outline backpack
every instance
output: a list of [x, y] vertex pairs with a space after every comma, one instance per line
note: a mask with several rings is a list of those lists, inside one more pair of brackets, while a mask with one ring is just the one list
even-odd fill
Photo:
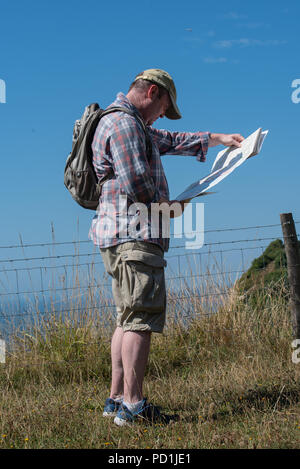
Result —
[[144, 121], [136, 113], [129, 109], [120, 107], [110, 107], [105, 110], [101, 109], [97, 103], [87, 105], [81, 119], [75, 121], [73, 132], [72, 150], [67, 159], [64, 172], [64, 183], [74, 200], [81, 206], [87, 209], [96, 210], [98, 206], [103, 183], [113, 177], [113, 170], [102, 178], [98, 180], [93, 164], [93, 153], [91, 147], [96, 129], [99, 122], [102, 117], [110, 113], [119, 111], [124, 112], [133, 116], [140, 122], [145, 133], [147, 155], [150, 160], [152, 152], [151, 143]]

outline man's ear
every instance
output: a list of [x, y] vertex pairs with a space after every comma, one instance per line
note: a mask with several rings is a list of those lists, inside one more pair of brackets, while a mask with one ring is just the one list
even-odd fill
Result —
[[148, 88], [147, 97], [151, 99], [152, 100], [154, 100], [158, 94], [158, 86], [155, 84], [150, 84], [152, 85]]

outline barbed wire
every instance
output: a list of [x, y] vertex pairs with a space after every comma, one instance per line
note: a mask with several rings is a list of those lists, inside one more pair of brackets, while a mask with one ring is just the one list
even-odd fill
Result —
[[[59, 255], [49, 256], [36, 257], [24, 258], [2, 259], [1, 258], [0, 263], [24, 262], [31, 261], [50, 259], [70, 258], [89, 257], [97, 255], [99, 253], [96, 252], [92, 253], [85, 253], [79, 254], [81, 253]], [[263, 238], [257, 238], [237, 240], [226, 241], [222, 241], [207, 243], [200, 244], [193, 247], [193, 249], [197, 249], [208, 246], [213, 246], [217, 245], [230, 244], [250, 242], [256, 242], [268, 240], [275, 240], [280, 239], [277, 237], [267, 237]], [[186, 245], [180, 245], [176, 246], [172, 246], [168, 249], [175, 249], [186, 248]], [[291, 238], [294, 236], [283, 237], [286, 238]]]
[[[87, 262], [61, 265], [41, 266], [32, 266], [20, 268], [2, 269], [0, 273], [15, 272], [17, 277], [17, 291], [11, 292], [0, 293], [0, 296], [17, 296], [19, 299], [21, 295], [38, 295], [51, 292], [73, 291], [80, 289], [90, 290], [96, 288], [107, 287], [111, 287], [111, 284], [103, 283], [89, 283], [88, 285], [66, 286], [61, 287], [53, 286], [50, 288], [43, 288], [43, 279], [42, 270], [63, 268], [70, 267], [76, 268], [85, 265], [88, 267], [104, 263], [102, 260], [91, 264]], [[236, 270], [228, 271], [199, 273], [188, 275], [178, 275], [165, 278], [167, 281], [178, 280], [184, 280], [205, 277], [231, 275], [233, 274], [237, 275], [245, 272], [245, 268], [243, 252], [252, 249], [263, 249], [267, 246], [260, 245], [219, 250], [210, 250], [202, 252], [186, 252], [182, 254], [166, 255], [166, 259], [186, 257], [191, 255], [194, 256], [211, 255], [220, 253], [221, 255], [226, 252], [241, 251], [243, 266], [243, 270]], [[30, 271], [39, 269], [41, 273], [41, 289], [37, 290], [32, 289], [21, 292], [19, 288], [18, 271], [27, 271], [30, 277]], [[37, 257], [21, 258], [0, 260], [0, 263], [9, 263], [50, 259], [70, 258], [74, 258], [95, 256], [96, 252], [81, 254], [78, 253]], [[242, 243], [257, 242], [265, 240], [275, 240], [279, 238], [269, 237], [257, 238], [243, 239], [205, 243], [199, 247]], [[268, 228], [282, 225], [277, 224], [273, 225], [265, 225], [250, 227], [233, 228], [214, 230], [208, 230], [205, 232], [212, 232], [233, 231], [260, 228]], [[226, 293], [228, 290], [224, 292], [204, 294], [205, 295], [178, 296], [174, 298], [177, 300], [190, 298], [201, 298], [211, 296], [218, 296]], [[26, 247], [73, 244], [79, 242], [77, 242], [29, 244]], [[65, 310], [49, 311], [44, 311], [37, 313], [42, 315], [46, 314], [70, 312], [77, 310], [69, 308]], [[103, 304], [100, 303], [96, 306], [85, 308], [88, 309], [95, 309], [103, 307], [110, 308], [116, 306], [107, 303]], [[33, 312], [21, 312], [23, 313], [10, 314], [9, 317], [27, 315], [32, 315]], [[186, 246], [180, 245], [178, 246], [173, 246], [169, 249], [178, 249]], [[82, 298], [84, 293], [77, 295]], [[23, 244], [15, 247], [25, 247]], [[7, 315], [0, 315], [0, 317], [7, 317]], [[44, 304], [46, 308], [46, 302], [44, 297]], [[77, 311], [82, 310], [81, 306]], [[37, 297], [35, 301], [40, 301]], [[223, 266], [223, 257], [221, 262]], [[179, 264], [179, 273], [180, 271], [180, 262]], [[60, 298], [60, 301], [66, 301]], [[283, 237], [289, 238], [294, 236]], [[254, 269], [259, 271], [262, 269]]]
[[[231, 244], [245, 242], [255, 242], [267, 240], [276, 240], [282, 237], [282, 238], [286, 239], [289, 238], [293, 238], [294, 236], [290, 235], [292, 236], [283, 237], [285, 236], [275, 237], [256, 238], [250, 239], [237, 240], [225, 241], [221, 241], [208, 243], [198, 244], [200, 245], [195, 245], [194, 248], [200, 248], [205, 246], [209, 246], [227, 244]], [[173, 246], [169, 248], [171, 249], [186, 248], [186, 245], [181, 245], [177, 246]], [[300, 236], [300, 235], [297, 234], [297, 236]]]
[[[25, 248], [30, 247], [43, 247], [48, 246], [69, 245], [91, 243], [91, 240], [80, 240], [76, 241], [52, 242], [21, 244], [10, 245], [4, 246], [0, 246], [0, 249]], [[245, 230], [266, 228], [281, 227], [280, 223], [276, 224], [262, 225], [253, 226], [241, 227], [232, 228], [214, 229], [200, 231], [196, 231], [185, 233], [180, 233], [186, 235], [204, 233], [202, 234], [211, 233], [229, 232], [236, 231], [240, 231]], [[179, 233], [171, 233], [171, 236], [177, 235]], [[299, 224], [300, 221], [295, 221], [294, 224]]]
[[[78, 265], [90, 267], [92, 266], [86, 262], [81, 264], [68, 264], [57, 266], [47, 266], [25, 267], [20, 269], [14, 268], [1, 270], [0, 273], [13, 272], [17, 273], [17, 287], [18, 285], [18, 271], [25, 271], [40, 270], [41, 276], [40, 282], [42, 287], [41, 289], [35, 290], [34, 289], [21, 291], [18, 286], [17, 291], [12, 291], [0, 293], [0, 297], [14, 295], [20, 296], [21, 295], [42, 294], [50, 292], [58, 292], [65, 291], [82, 290], [107, 287], [111, 287], [111, 283], [99, 283], [79, 284], [75, 286], [66, 286], [60, 287], [56, 285], [53, 285], [49, 288], [43, 288], [43, 279], [42, 270], [47, 270], [47, 268], [56, 269], [61, 268], [72, 267], [77, 269]], [[237, 250], [242, 252], [243, 266], [243, 270], [219, 270], [216, 272], [210, 272], [206, 267], [206, 272], [202, 273], [178, 275], [166, 277], [166, 281], [178, 280], [183, 279], [186, 281], [189, 279], [194, 278], [209, 277], [214, 276], [235, 275], [240, 274], [245, 272], [243, 253], [244, 250], [259, 249], [263, 250], [266, 246], [257, 246], [253, 247], [235, 248], [225, 250], [218, 250], [194, 253], [190, 253], [187, 255], [200, 256], [208, 254], [228, 252]], [[186, 254], [178, 254], [174, 256], [168, 256], [171, 257], [186, 257]], [[96, 264], [103, 264], [103, 260], [102, 262], [93, 262], [92, 267]], [[255, 272], [261, 271], [261, 269], [251, 269]], [[67, 277], [67, 273], [65, 270], [65, 276], [63, 282]], [[89, 270], [89, 278], [91, 278], [91, 273]], [[181, 271], [179, 263], [179, 273]], [[223, 257], [221, 263], [223, 266]], [[78, 275], [78, 271], [74, 272]]]
[[267, 245], [263, 245], [265, 246], [255, 246], [234, 248], [230, 249], [218, 250], [211, 250], [204, 252], [188, 252], [181, 254], [177, 254], [169, 256], [165, 256], [166, 259], [170, 258], [169, 259], [177, 257], [182, 257], [200, 255], [200, 256], [204, 255], [208, 255], [220, 253], [238, 251], [244, 250], [263, 249], [267, 247]]
[[[35, 312], [35, 313], [27, 311], [22, 313], [14, 313], [7, 315], [0, 315], [0, 318], [5, 318], [7, 319], [11, 317], [18, 316], [22, 316], [22, 315], [26, 316], [34, 314], [38, 315], [51, 314], [55, 314], [79, 312], [99, 309], [102, 308], [116, 308], [115, 302], [110, 304], [104, 303], [99, 303], [98, 305], [92, 306], [87, 307], [83, 306], [74, 309], [70, 308], [60, 310], [44, 311]], [[226, 294], [231, 289], [226, 289], [228, 290], [216, 293], [209, 292], [204, 294], [184, 296], [168, 296], [168, 301], [176, 301], [179, 299], [185, 299], [198, 298], [198, 299], [211, 297], [216, 296], [220, 296]]]
[[[72, 264], [48, 265], [32, 266], [19, 268], [1, 269], [0, 272], [1, 273], [11, 272], [28, 271], [43, 269], [43, 270], [65, 268], [71, 267], [75, 268], [85, 266], [103, 265], [103, 261], [102, 260], [98, 261], [95, 261], [91, 264], [87, 262], [81, 263]], [[269, 245], [262, 245], [258, 246], [251, 246], [240, 248], [236, 248], [220, 250], [211, 250], [203, 252], [188, 252], [181, 254], [177, 254], [169, 256], [170, 255], [164, 255], [165, 259], [171, 259], [179, 257], [183, 257], [199, 255], [209, 255], [222, 253], [226, 252], [230, 252], [244, 250], [248, 250], [265, 249]], [[71, 256], [77, 257], [75, 254]]]
[[[111, 287], [111, 283], [101, 283], [95, 284], [78, 285], [70, 287], [54, 287], [47, 289], [36, 290], [24, 291], [16, 291], [12, 292], [0, 293], [0, 296], [18, 295], [33, 294], [37, 294], [51, 292], [65, 291], [81, 289], [89, 289], [96, 288]], [[178, 275], [171, 277], [166, 277], [165, 280], [168, 281], [184, 279], [186, 281], [187, 279], [196, 278], [208, 277], [221, 276], [235, 274], [233, 275], [244, 273], [246, 272], [243, 270], [231, 270], [229, 271], [207, 272], [199, 274], [192, 274]], [[253, 269], [252, 272], [261, 272], [261, 269]], [[298, 266], [297, 264], [294, 266]]]

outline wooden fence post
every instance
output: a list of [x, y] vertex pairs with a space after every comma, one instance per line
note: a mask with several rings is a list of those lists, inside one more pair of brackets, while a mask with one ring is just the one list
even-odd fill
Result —
[[293, 328], [293, 334], [295, 339], [300, 339], [300, 260], [298, 242], [295, 226], [292, 213], [280, 214], [281, 223], [287, 260], [288, 277], [290, 288], [290, 296], [291, 316]]

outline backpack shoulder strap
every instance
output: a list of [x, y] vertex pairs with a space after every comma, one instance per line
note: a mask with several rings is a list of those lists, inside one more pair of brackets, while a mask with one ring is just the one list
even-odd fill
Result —
[[115, 106], [116, 107], [112, 107], [108, 108], [101, 113], [100, 119], [104, 116], [110, 113], [115, 112], [124, 112], [136, 118], [141, 125], [145, 134], [146, 140], [146, 148], [148, 159], [150, 159], [152, 154], [152, 146], [148, 131], [146, 126], [142, 118], [135, 112], [128, 108]]

